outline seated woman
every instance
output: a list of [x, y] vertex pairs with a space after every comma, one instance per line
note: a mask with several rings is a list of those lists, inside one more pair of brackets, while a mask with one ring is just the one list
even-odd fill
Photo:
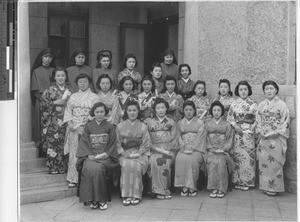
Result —
[[119, 159], [121, 167], [121, 176], [120, 181], [121, 195], [123, 199], [123, 205], [126, 206], [130, 205], [135, 205], [139, 204], [142, 197], [143, 186], [142, 179], [143, 174], [145, 174], [148, 167], [148, 156], [150, 156], [150, 136], [146, 125], [140, 121], [140, 108], [138, 102], [135, 100], [130, 100], [128, 103], [123, 117], [124, 121], [118, 124], [116, 129], [117, 137], [117, 147], [119, 155]]
[[228, 173], [231, 173], [234, 167], [234, 161], [230, 158], [229, 153], [231, 151], [233, 144], [233, 132], [230, 123], [222, 118], [225, 112], [224, 106], [218, 101], [216, 101], [211, 104], [210, 110], [210, 114], [214, 117], [206, 123], [207, 137], [207, 167], [207, 174], [208, 176], [207, 189], [211, 190], [210, 197], [214, 198], [216, 197], [220, 198], [224, 197], [227, 191], [228, 185]]
[[177, 123], [178, 134], [179, 142], [179, 151], [176, 157], [175, 164], [175, 174], [174, 187], [182, 187], [181, 196], [196, 196], [197, 188], [197, 182], [199, 175], [199, 170], [201, 166], [204, 162], [204, 155], [206, 139], [206, 135], [205, 126], [202, 120], [201, 120], [196, 117], [196, 108], [194, 102], [190, 101], [186, 101], [183, 105], [184, 114], [184, 118]]
[[79, 190], [79, 202], [90, 202], [91, 209], [95, 209], [100, 207], [100, 210], [107, 210], [107, 201], [108, 197], [107, 193], [107, 179], [109, 176], [110, 172], [118, 166], [118, 161], [116, 145], [116, 134], [114, 128], [105, 118], [109, 111], [105, 104], [101, 102], [95, 103], [90, 111], [90, 115], [95, 117], [92, 121], [87, 124], [81, 137], [77, 151], [76, 156], [78, 158], [77, 165], [82, 165], [81, 183]]

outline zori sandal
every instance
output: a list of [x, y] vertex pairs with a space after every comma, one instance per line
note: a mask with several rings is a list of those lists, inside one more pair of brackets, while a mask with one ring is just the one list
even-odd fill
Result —
[[190, 189], [188, 193], [189, 197], [195, 197], [197, 194], [197, 190], [193, 190], [192, 192]]
[[123, 205], [125, 206], [129, 206], [131, 203], [131, 199], [129, 198], [124, 198], [123, 201]]
[[188, 188], [185, 192], [182, 188], [181, 193], [182, 198], [183, 197], [187, 197], [189, 195], [188, 191], [189, 192]]
[[98, 205], [100, 205], [99, 208], [100, 206], [100, 210], [105, 210], [109, 207], [108, 206], [106, 202], [101, 203]]
[[140, 203], [140, 199], [136, 198], [132, 198], [131, 201], [131, 205], [138, 205]]

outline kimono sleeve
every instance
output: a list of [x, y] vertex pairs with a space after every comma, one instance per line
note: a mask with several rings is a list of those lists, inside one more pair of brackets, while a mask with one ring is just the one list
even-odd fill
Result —
[[197, 137], [193, 144], [193, 149], [203, 153], [205, 152], [206, 144], [206, 129], [205, 125], [202, 120], [199, 119], [198, 122], [199, 124], [199, 128], [197, 133]]
[[251, 125], [250, 123], [250, 129], [253, 133], [254, 131], [256, 126], [256, 122], [255, 120], [256, 116], [255, 115], [257, 111], [258, 107], [257, 103], [255, 101], [250, 107], [250, 113], [254, 115], [254, 121]]
[[263, 107], [263, 103], [264, 102], [260, 103], [256, 112], [255, 119], [256, 117], [256, 127], [255, 131], [257, 139], [260, 135], [261, 137], [262, 131], [261, 123], [262, 125], [260, 111]]
[[180, 120], [177, 124], [178, 141], [178, 149], [184, 151], [185, 145], [184, 141], [182, 139], [182, 120]]
[[236, 125], [235, 116], [234, 118], [235, 114], [235, 110], [234, 112], [235, 106], [234, 108], [234, 104], [233, 102], [230, 106], [227, 117], [227, 121], [233, 126]]
[[124, 152], [124, 149], [121, 144], [122, 144], [121, 140], [122, 138], [121, 131], [120, 127], [121, 128], [122, 123], [121, 123], [117, 125], [116, 130], [116, 137], [117, 145], [116, 143], [117, 149], [117, 153], [120, 154]]
[[141, 145], [139, 151], [140, 154], [143, 155], [150, 156], [150, 152], [151, 142], [150, 135], [148, 131], [147, 127], [143, 122], [142, 125], [141, 129], [142, 133], [142, 138]]
[[41, 100], [40, 106], [41, 112], [41, 127], [42, 129], [41, 131], [42, 141], [46, 133], [51, 120], [50, 118], [52, 113], [53, 107], [53, 102], [50, 97], [48, 88], [46, 89], [42, 95]]
[[170, 120], [172, 124], [172, 126], [170, 132], [170, 150], [171, 150], [176, 153], [177, 153], [179, 147], [178, 146], [178, 140], [177, 136], [178, 134], [177, 130], [177, 126], [174, 120], [170, 119]]
[[281, 101], [282, 103], [280, 111], [280, 116], [281, 116], [280, 120], [280, 124], [278, 128], [277, 129], [277, 133], [281, 135], [286, 138], [289, 138], [289, 132], [290, 114], [286, 104], [285, 103]]
[[117, 125], [120, 121], [120, 112], [121, 108], [117, 97], [116, 96], [113, 100], [112, 108], [111, 113], [112, 124], [115, 125]]
[[225, 136], [226, 140], [224, 145], [223, 148], [224, 151], [228, 151], [232, 148], [233, 144], [233, 131], [231, 125], [227, 122], [224, 123], [227, 125], [226, 128]]
[[93, 153], [91, 147], [93, 146], [91, 145], [89, 135], [90, 137], [90, 132], [89, 128], [91, 123], [87, 123], [89, 124], [85, 127], [83, 132], [81, 136], [79, 141], [77, 150], [76, 155], [76, 157], [86, 157], [86, 156], [95, 154], [94, 151]]
[[177, 99], [179, 103], [178, 106], [179, 111], [182, 113], [183, 111], [183, 105], [184, 101], [181, 95], [177, 95]]
[[115, 131], [113, 126], [111, 124], [108, 130], [109, 140], [107, 144], [106, 151], [105, 151], [110, 158], [114, 160], [118, 161], [117, 143], [117, 140], [116, 131]]
[[63, 123], [65, 123], [71, 121], [73, 117], [72, 112], [73, 107], [72, 103], [73, 99], [73, 94], [67, 102], [67, 104], [65, 108], [64, 115]]

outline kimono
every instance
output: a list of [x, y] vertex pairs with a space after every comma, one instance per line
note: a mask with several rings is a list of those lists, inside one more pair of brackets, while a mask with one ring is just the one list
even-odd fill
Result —
[[202, 119], [205, 123], [206, 122], [209, 120], [208, 114], [210, 106], [210, 102], [209, 99], [204, 96], [202, 96], [199, 98], [195, 95], [194, 95], [190, 98], [186, 100], [192, 101], [194, 102], [197, 110], [197, 116], [199, 119], [201, 115], [206, 111], [208, 111], [207, 112]]
[[164, 84], [163, 80], [161, 79], [157, 79], [153, 78], [155, 85], [155, 87], [157, 94], [160, 94], [163, 88]]
[[126, 107], [128, 102], [132, 99], [137, 100], [138, 102], [138, 100], [136, 95], [132, 93], [128, 94], [123, 91], [121, 91], [121, 92], [117, 94], [117, 96], [119, 103], [121, 111], [120, 112], [120, 118], [122, 118], [124, 114], [125, 110]]
[[[78, 158], [77, 167], [80, 163], [81, 175], [81, 179], [79, 189], [79, 202], [85, 202], [92, 201], [107, 202], [108, 198], [108, 190], [107, 192], [108, 179], [112, 173], [114, 169], [118, 167], [119, 164], [118, 161], [116, 145], [116, 135], [114, 127], [104, 119], [100, 123], [95, 119], [87, 124], [81, 137], [79, 143], [78, 149], [76, 153], [76, 157]], [[109, 156], [107, 159], [97, 160], [90, 160], [87, 155], [94, 155], [101, 154], [105, 153]]]
[[195, 117], [188, 121], [185, 117], [177, 123], [178, 134], [179, 142], [179, 151], [176, 157], [175, 164], [175, 174], [174, 187], [185, 187], [196, 190], [197, 188], [197, 182], [199, 175], [200, 166], [204, 165], [204, 156], [206, 140], [206, 133], [205, 126], [202, 120]]
[[[142, 198], [143, 184], [142, 180], [142, 176], [146, 173], [148, 166], [148, 158], [150, 155], [150, 148], [151, 142], [147, 127], [145, 124], [138, 120], [132, 123], [128, 119], [118, 124], [116, 129], [117, 137], [117, 148], [119, 156], [119, 160], [121, 167], [121, 174], [120, 183], [121, 195], [123, 198], [128, 197], [132, 197], [140, 199]], [[140, 156], [136, 158], [123, 158], [120, 154], [124, 152], [130, 155], [135, 154], [139, 154]]]
[[162, 80], [164, 80], [166, 76], [173, 76], [176, 80], [176, 81], [180, 79], [180, 75], [178, 69], [178, 65], [177, 65], [173, 63], [169, 64], [171, 65], [166, 65], [163, 61], [160, 65], [161, 65], [162, 71]]
[[213, 100], [213, 102], [216, 101], [220, 101], [223, 106], [224, 106], [225, 112], [223, 116], [221, 117], [225, 120], [227, 120], [227, 117], [230, 106], [235, 99], [231, 96], [228, 93], [227, 95], [223, 97], [220, 94], [218, 97]]
[[33, 71], [31, 78], [31, 84], [30, 88], [32, 95], [33, 112], [32, 119], [32, 138], [34, 142], [39, 143], [41, 139], [40, 137], [41, 133], [41, 118], [40, 107], [41, 97], [44, 91], [50, 87], [51, 86], [50, 79], [52, 75], [52, 70], [53, 72], [54, 68], [49, 66], [40, 66]]
[[289, 137], [289, 124], [290, 118], [289, 111], [286, 104], [276, 96], [271, 102], [267, 98], [258, 105], [258, 109], [256, 114], [257, 126], [257, 134], [261, 137], [261, 136], [271, 132], [278, 133], [278, 136], [275, 138], [268, 138], [266, 139], [262, 138], [259, 139], [258, 150], [259, 174], [259, 189], [266, 191], [277, 192], [284, 192], [284, 185], [283, 166], [285, 162], [286, 158], [287, 140]]
[[[73, 93], [78, 92], [79, 89], [77, 84], [75, 83], [76, 77], [80, 74], [86, 74], [91, 77], [92, 70], [89, 66], [83, 65], [82, 66], [74, 65], [75, 66], [71, 66], [66, 69], [68, 73], [68, 77], [70, 86]], [[90, 86], [90, 87], [93, 92], [93, 87], [91, 83]]]
[[80, 90], [76, 93], [72, 94], [69, 100], [68, 100], [64, 115], [64, 123], [71, 121], [76, 129], [72, 132], [69, 126], [67, 126], [64, 149], [64, 154], [69, 154], [68, 172], [67, 176], [67, 180], [74, 183], [78, 183], [78, 174], [76, 170], [76, 164], [77, 160], [76, 155], [78, 144], [79, 139], [88, 120], [89, 116], [89, 112], [92, 107], [95, 103], [99, 101], [99, 97], [96, 94], [92, 93], [90, 89], [88, 89], [84, 92]]
[[138, 89], [133, 92], [134, 94], [138, 94], [140, 91], [142, 76], [136, 71], [135, 70], [129, 71], [126, 67], [124, 70], [120, 72], [118, 76], [117, 81], [119, 83], [123, 77], [127, 76], [131, 76], [135, 82], [135, 84], [137, 88]]
[[152, 106], [154, 103], [156, 97], [154, 96], [156, 95], [151, 92], [150, 91], [147, 95], [145, 92], [143, 92], [138, 95], [138, 100], [141, 110], [140, 112], [141, 118], [142, 121], [148, 118], [152, 118], [153, 116], [154, 110], [153, 112]]
[[[206, 166], [208, 178], [207, 185], [207, 189], [212, 190], [216, 189], [224, 193], [228, 192], [227, 191], [228, 185], [228, 178], [232, 171], [234, 167], [234, 163], [232, 159], [229, 154], [232, 149], [233, 143], [233, 131], [231, 126], [229, 122], [220, 117], [219, 121], [215, 121], [215, 119], [210, 119], [206, 124], [207, 135], [206, 138], [207, 143], [206, 147], [207, 151], [207, 155]], [[218, 153], [217, 149], [225, 152]]]
[[[256, 162], [255, 139], [254, 134], [255, 126], [255, 122], [254, 122], [257, 109], [257, 103], [249, 97], [244, 100], [239, 97], [239, 98], [232, 103], [228, 112], [227, 121], [229, 121], [232, 126], [236, 125], [240, 127], [243, 131], [242, 136], [235, 132], [234, 139], [234, 144], [232, 157], [235, 163], [235, 167], [232, 174], [232, 182], [239, 186], [255, 187], [255, 172]], [[251, 125], [249, 122], [249, 120], [253, 122]]]
[[100, 103], [101, 102], [102, 102], [108, 107], [109, 111], [108, 115], [106, 117], [107, 121], [112, 124], [115, 125], [117, 125], [120, 121], [120, 113], [121, 109], [120, 105], [118, 101], [118, 97], [111, 92], [110, 91], [106, 94], [105, 94], [101, 91], [99, 91], [98, 95]]
[[[174, 163], [176, 154], [178, 150], [178, 146], [177, 129], [175, 121], [171, 118], [165, 117], [162, 120], [156, 117], [150, 119], [146, 119], [145, 122], [147, 125], [151, 140], [151, 154], [149, 160], [149, 165], [148, 172], [150, 184], [150, 188], [152, 193], [160, 195], [170, 195], [171, 177], [171, 165]], [[157, 152], [152, 148], [160, 148], [166, 151], [170, 151], [172, 154], [171, 156]]]
[[96, 84], [99, 76], [103, 74], [108, 74], [108, 75], [111, 79], [113, 84], [112, 89], [113, 90], [117, 88], [116, 73], [116, 71], [115, 70], [99, 68], [94, 68], [92, 72], [92, 78], [94, 89], [94, 91], [96, 94], [99, 93], [100, 90]]
[[183, 111], [183, 104], [184, 102], [182, 97], [180, 96], [182, 95], [177, 94], [174, 92], [170, 95], [166, 90], [166, 92], [159, 95], [159, 97], [163, 98], [166, 102], [167, 101], [170, 107], [169, 106], [168, 116], [173, 119], [176, 123], [181, 119]]
[[63, 122], [64, 113], [65, 105], [55, 104], [53, 103], [60, 98], [61, 100], [66, 90], [71, 96], [71, 91], [67, 87], [62, 88], [55, 84], [54, 85], [45, 90], [43, 94], [42, 94], [40, 106], [41, 108], [41, 140], [42, 148], [47, 154], [47, 158], [46, 165], [50, 172], [60, 172], [67, 171], [67, 166], [63, 150], [64, 143], [64, 139], [66, 130], [66, 126]]
[[186, 82], [181, 78], [177, 83], [179, 92], [178, 93], [182, 96], [184, 101], [185, 101], [194, 95], [194, 92], [195, 94], [193, 87], [194, 89], [194, 83], [196, 83], [189, 78], [187, 82]]

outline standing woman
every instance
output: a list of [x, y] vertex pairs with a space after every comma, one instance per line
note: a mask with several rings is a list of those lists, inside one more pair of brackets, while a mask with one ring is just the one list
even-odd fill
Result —
[[100, 75], [104, 74], [108, 74], [112, 81], [112, 89], [115, 89], [116, 87], [116, 75], [117, 75], [115, 70], [112, 70], [112, 52], [108, 50], [103, 50], [99, 51], [96, 58], [97, 58], [97, 64], [95, 69], [93, 69], [92, 74], [92, 78], [95, 91], [96, 95], [99, 91], [99, 90], [97, 87], [97, 81]]
[[[91, 77], [92, 70], [88, 65], [87, 67], [86, 57], [86, 53], [81, 49], [76, 49], [73, 53], [70, 60], [70, 67], [67, 68], [68, 75], [69, 79], [69, 83], [71, 87], [73, 93], [77, 92], [79, 88], [75, 82], [76, 77], [80, 74], [86, 74]], [[93, 87], [92, 85], [89, 87]]]
[[249, 190], [249, 187], [255, 187], [255, 169], [256, 163], [255, 158], [256, 158], [254, 129], [255, 131], [255, 116], [257, 109], [257, 103], [249, 97], [252, 95], [252, 89], [247, 81], [242, 81], [237, 84], [235, 91], [235, 95], [240, 97], [231, 104], [229, 111], [227, 119], [233, 127], [235, 134], [234, 139], [233, 160], [235, 163], [235, 167], [233, 172], [232, 179], [236, 189], [245, 190], [243, 191]]
[[284, 183], [283, 168], [286, 158], [287, 140], [289, 136], [289, 126], [290, 118], [289, 111], [286, 104], [276, 96], [279, 91], [278, 85], [273, 81], [265, 81], [262, 86], [266, 99], [259, 104], [256, 116], [257, 120], [257, 133], [259, 137], [258, 155], [259, 167], [259, 189], [263, 190], [268, 196], [274, 196], [279, 192], [284, 192]]
[[36, 145], [39, 149], [39, 156], [45, 157], [46, 153], [42, 152], [40, 145], [41, 141], [40, 142], [41, 128], [40, 130], [41, 122], [40, 105], [41, 97], [43, 92], [50, 87], [50, 79], [52, 75], [52, 72], [56, 66], [51, 51], [52, 50], [48, 48], [41, 51], [36, 58], [33, 64], [31, 71], [31, 100], [34, 110], [32, 117], [32, 138]]
[[121, 167], [121, 176], [120, 181], [121, 195], [123, 199], [123, 206], [136, 205], [140, 203], [142, 196], [143, 187], [142, 176], [146, 173], [148, 166], [148, 156], [150, 156], [150, 144], [151, 142], [149, 133], [146, 125], [140, 121], [140, 110], [138, 102], [135, 100], [130, 100], [127, 105], [124, 116], [124, 121], [119, 124], [116, 129], [117, 137], [117, 147], [119, 155], [119, 160]]
[[164, 80], [166, 76], [170, 75], [174, 77], [176, 80], [177, 82], [180, 78], [180, 76], [178, 72], [178, 67], [177, 62], [174, 51], [171, 49], [166, 49], [162, 54], [161, 58], [162, 62], [161, 61], [162, 75], [162, 80]]
[[75, 81], [79, 88], [79, 91], [71, 95], [70, 99], [68, 100], [64, 115], [64, 123], [68, 124], [66, 133], [64, 149], [64, 154], [69, 154], [69, 158], [67, 180], [71, 183], [67, 186], [71, 188], [77, 186], [78, 178], [78, 174], [76, 168], [76, 163], [77, 159], [75, 155], [77, 151], [79, 139], [83, 131], [85, 126], [89, 119], [89, 112], [92, 107], [95, 103], [99, 101], [99, 97], [95, 94], [91, 92], [90, 85], [92, 82], [91, 78], [86, 74], [79, 74]]

